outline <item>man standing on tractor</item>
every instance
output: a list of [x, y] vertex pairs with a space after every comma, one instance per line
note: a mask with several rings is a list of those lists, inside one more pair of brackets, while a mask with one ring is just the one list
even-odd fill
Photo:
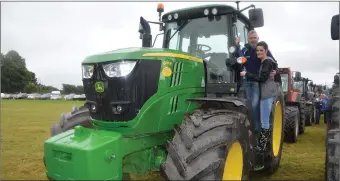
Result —
[[[234, 56], [238, 57], [243, 56], [247, 58], [247, 61], [244, 65], [246, 71], [255, 74], [257, 74], [261, 65], [261, 61], [258, 60], [256, 53], [256, 47], [258, 43], [259, 39], [259, 38], [256, 31], [252, 30], [248, 32], [248, 43], [241, 49], [239, 43], [240, 43], [240, 39], [238, 36], [235, 40], [236, 46], [236, 55]], [[259, 113], [260, 113], [259, 107], [260, 91], [259, 85], [258, 81], [257, 81], [250, 77], [245, 80], [244, 83], [247, 99], [252, 102], [251, 103], [253, 109], [253, 113], [254, 117], [253, 122], [255, 134], [256, 136], [260, 131], [260, 127], [259, 123], [260, 123], [259, 119], [260, 117]], [[277, 64], [273, 56], [269, 50], [267, 52], [267, 56], [272, 60], [275, 65], [274, 64], [274, 69], [272, 72], [270, 76], [277, 82], [281, 82], [281, 78], [279, 74], [276, 74]]]

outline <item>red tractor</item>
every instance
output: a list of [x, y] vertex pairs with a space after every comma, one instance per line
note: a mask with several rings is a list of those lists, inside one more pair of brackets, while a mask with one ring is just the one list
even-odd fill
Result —
[[281, 77], [282, 83], [282, 89], [284, 94], [285, 104], [286, 104], [285, 109], [285, 115], [286, 119], [285, 121], [284, 142], [296, 143], [298, 135], [304, 133], [305, 121], [305, 113], [306, 103], [305, 99], [303, 95], [303, 88], [304, 84], [301, 76], [301, 72], [292, 72], [290, 68], [279, 68], [279, 73]]

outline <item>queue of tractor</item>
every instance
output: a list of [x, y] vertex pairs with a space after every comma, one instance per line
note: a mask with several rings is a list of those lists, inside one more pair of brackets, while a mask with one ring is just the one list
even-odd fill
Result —
[[[253, 122], [256, 118], [250, 101], [246, 98], [241, 76], [242, 66], [248, 60], [244, 57], [229, 57], [224, 53], [217, 52], [209, 53], [216, 45], [228, 43], [228, 50], [232, 54], [237, 49], [225, 35], [231, 33], [229, 37], [236, 37], [240, 35], [239, 31], [244, 30], [243, 34], [263, 25], [263, 10], [252, 5], [243, 9], [239, 9], [239, 1], [236, 8], [225, 5], [207, 5], [175, 10], [162, 15], [164, 8], [163, 4], [158, 4], [159, 22], [148, 21], [141, 17], [139, 30], [143, 48], [127, 48], [87, 57], [82, 63], [82, 76], [86, 99], [85, 105], [79, 108], [74, 107], [71, 112], [62, 114], [60, 121], [51, 127], [51, 137], [44, 144], [44, 161], [47, 177], [51, 180], [122, 180], [125, 174], [145, 174], [151, 171], [159, 171], [165, 180], [248, 180], [250, 172], [261, 172], [273, 174], [279, 167], [282, 154], [283, 141], [295, 143], [299, 135], [305, 132], [305, 126], [314, 124], [316, 120], [316, 110], [321, 109], [317, 105], [320, 99], [307, 78], [302, 78], [300, 72], [294, 72], [289, 68], [277, 68], [281, 78], [281, 86], [277, 86], [277, 90], [269, 114], [269, 131], [264, 144], [255, 134]], [[157, 24], [164, 33], [163, 49], [152, 48], [152, 39], [150, 23]], [[334, 162], [334, 150], [326, 155], [326, 169], [336, 169]], [[326, 180], [335, 180], [331, 172], [327, 170]], [[185, 40], [189, 45], [187, 54], [182, 46]], [[327, 149], [339, 149], [333, 145], [338, 143], [330, 142]], [[240, 13], [249, 8], [249, 18]], [[258, 151], [258, 144], [264, 146], [263, 150]], [[329, 139], [335, 139], [333, 132]], [[332, 120], [337, 114], [332, 113]], [[237, 28], [236, 24], [244, 26]]]
[[[305, 133], [305, 126], [311, 126], [314, 124], [319, 124], [321, 115], [325, 113], [327, 108], [327, 102], [328, 90], [326, 85], [319, 85], [313, 84], [313, 81], [307, 78], [301, 76], [301, 72], [297, 71], [292, 71], [290, 67], [280, 68], [278, 71], [281, 77], [283, 91], [285, 100], [285, 112], [286, 116], [285, 125], [285, 136], [284, 138], [286, 142], [295, 143], [299, 135]], [[326, 116], [324, 116], [324, 124], [329, 118]]]

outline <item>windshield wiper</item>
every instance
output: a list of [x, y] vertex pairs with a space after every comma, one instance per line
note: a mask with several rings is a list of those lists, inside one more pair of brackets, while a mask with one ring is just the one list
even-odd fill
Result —
[[185, 22], [177, 28], [177, 29], [174, 33], [169, 39], [168, 41], [167, 39], [167, 42], [171, 42], [170, 41], [178, 31], [180, 31], [191, 21], [189, 18], [189, 20]]

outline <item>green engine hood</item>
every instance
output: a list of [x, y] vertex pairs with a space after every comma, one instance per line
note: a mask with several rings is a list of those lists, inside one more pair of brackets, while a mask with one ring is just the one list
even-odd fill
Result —
[[125, 49], [120, 49], [107, 52], [86, 57], [82, 64], [91, 63], [107, 62], [110, 61], [126, 59], [154, 59], [157, 57], [168, 57], [179, 58], [188, 59], [193, 61], [202, 63], [202, 59], [197, 57], [195, 57], [187, 53], [180, 51], [168, 49], [156, 48], [123, 48]]

